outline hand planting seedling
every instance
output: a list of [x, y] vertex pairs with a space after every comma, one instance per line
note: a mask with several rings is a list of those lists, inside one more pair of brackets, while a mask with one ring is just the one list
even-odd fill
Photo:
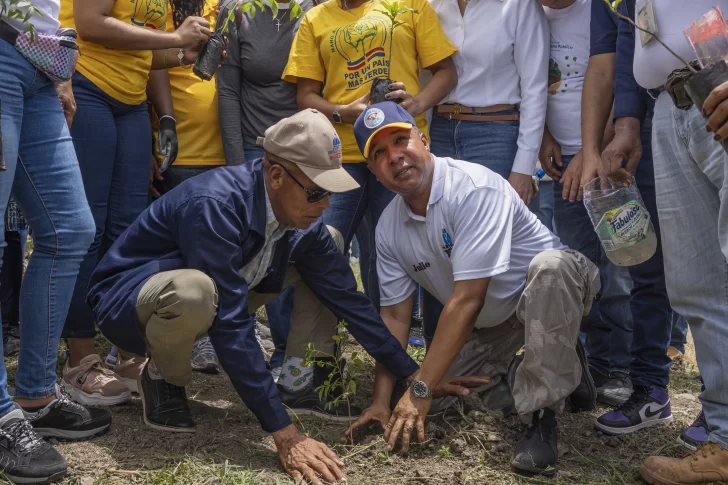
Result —
[[[415, 14], [419, 14], [419, 11], [396, 1], [381, 0], [380, 4], [384, 9], [378, 9], [379, 12], [383, 13], [389, 18], [390, 22], [389, 34], [390, 38], [389, 53], [389, 69], [387, 78], [378, 78], [374, 79], [370, 93], [371, 104], [373, 104], [385, 101], [385, 95], [390, 92], [390, 88], [394, 82], [390, 77], [393, 65], [392, 52], [394, 41], [394, 34], [396, 29], [406, 23], [397, 19], [399, 16], [408, 13]], [[404, 100], [396, 98], [394, 101], [399, 104]]]
[[[193, 69], [196, 75], [204, 80], [211, 80], [221, 61], [225, 44], [225, 34], [229, 33], [231, 23], [237, 22], [237, 15], [250, 12], [250, 17], [254, 18], [259, 9], [262, 13], [268, 5], [279, 30], [281, 25], [278, 16], [279, 8], [276, 0], [271, 0], [266, 3], [262, 0], [249, 0], [244, 2], [236, 1], [228, 10], [226, 15], [218, 24], [216, 30], [212, 33], [209, 41], [203, 47]], [[289, 16], [290, 20], [300, 18], [303, 14], [302, 7], [294, 0], [290, 0]]]

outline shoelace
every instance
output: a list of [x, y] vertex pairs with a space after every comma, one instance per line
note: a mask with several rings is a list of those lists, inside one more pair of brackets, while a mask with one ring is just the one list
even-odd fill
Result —
[[103, 366], [101, 362], [96, 361], [91, 364], [85, 364], [89, 367], [83, 371], [79, 375], [79, 383], [84, 382], [87, 380], [89, 374], [95, 371], [99, 373], [99, 377], [97, 382], [103, 385], [115, 379], [114, 372], [107, 368]]
[[44, 441], [40, 436], [36, 434], [28, 420], [24, 419], [19, 419], [8, 426], [4, 429], [0, 429], [0, 435], [8, 441], [13, 447], [17, 447], [19, 452], [25, 454], [31, 453], [42, 445]]
[[691, 455], [694, 461], [698, 461], [702, 458], [703, 459], [707, 459], [711, 456], [716, 455], [716, 452], [721, 450], [721, 447], [718, 445], [713, 443], [709, 443], [702, 447], [697, 450]]
[[626, 402], [621, 406], [617, 408], [618, 411], [622, 411], [625, 415], [641, 407], [644, 403], [644, 399], [648, 396], [648, 392], [646, 388], [635, 388], [634, 391]]
[[194, 351], [207, 358], [211, 358], [215, 356], [214, 349], [209, 339], [210, 338], [204, 338], [195, 342], [194, 347]]
[[56, 400], [54, 407], [60, 407], [69, 409], [77, 412], [84, 416], [88, 413], [87, 409], [83, 406], [72, 399], [70, 395], [65, 389], [64, 385], [60, 385], [59, 387], [60, 393], [59, 391], [60, 396]]

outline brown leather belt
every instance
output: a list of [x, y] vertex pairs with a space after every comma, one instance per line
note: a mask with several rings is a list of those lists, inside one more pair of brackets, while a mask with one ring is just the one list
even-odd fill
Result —
[[504, 114], [498, 115], [494, 113], [517, 108], [517, 105], [507, 104], [501, 104], [488, 107], [469, 107], [458, 104], [443, 104], [435, 107], [434, 112], [437, 115], [450, 120], [481, 121], [516, 121], [520, 119], [520, 114], [516, 113], [512, 114]]

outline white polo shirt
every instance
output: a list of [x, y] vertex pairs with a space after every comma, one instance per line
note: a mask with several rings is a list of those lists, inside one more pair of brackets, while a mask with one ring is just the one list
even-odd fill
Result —
[[554, 249], [563, 250], [568, 249], [530, 211], [507, 181], [487, 168], [473, 163], [433, 156], [435, 164], [431, 193], [426, 218], [415, 215], [401, 196], [396, 196], [382, 214], [376, 229], [377, 265], [382, 306], [392, 306], [410, 297], [419, 284], [444, 304], [451, 298], [455, 281], [486, 278], [491, 277], [483, 309], [476, 322], [476, 328], [492, 327], [502, 323], [515, 313], [518, 300], [524, 288], [529, 264], [536, 255], [545, 250]]

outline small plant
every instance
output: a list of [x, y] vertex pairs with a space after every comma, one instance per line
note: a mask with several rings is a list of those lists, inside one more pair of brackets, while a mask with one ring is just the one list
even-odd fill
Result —
[[[384, 15], [390, 20], [389, 35], [389, 66], [387, 78], [377, 78], [373, 80], [370, 92], [370, 99], [372, 104], [382, 102], [386, 100], [384, 96], [390, 92], [390, 88], [393, 83], [391, 75], [393, 64], [393, 47], [395, 30], [406, 23], [398, 19], [399, 16], [407, 13], [418, 14], [419, 11], [397, 1], [380, 0], [380, 5], [384, 8], [376, 10]], [[394, 101], [400, 103], [402, 99], [398, 99]]]
[[450, 447], [446, 446], [442, 446], [437, 452], [438, 456], [442, 459], [449, 459], [453, 457], [453, 455], [450, 449]]
[[[250, 0], [243, 2], [239, 1], [229, 9], [225, 18], [222, 23], [217, 26], [216, 31], [224, 34], [229, 32], [229, 26], [230, 22], [235, 22], [237, 12], [245, 13], [250, 12], [251, 18], [255, 18], [258, 8], [261, 12], [265, 10], [266, 4], [261, 0]], [[291, 0], [289, 10], [289, 19], [291, 20], [302, 17], [303, 13], [301, 6], [295, 0]], [[277, 1], [271, 0], [268, 5], [272, 12], [273, 18], [277, 21], [279, 9]], [[277, 26], [280, 27], [280, 22]]]
[[[253, 0], [243, 1], [237, 0], [228, 9], [227, 13], [212, 34], [209, 41], [203, 46], [198, 58], [194, 65], [193, 71], [201, 80], [211, 80], [215, 73], [221, 61], [225, 45], [224, 34], [229, 33], [230, 23], [234, 23], [238, 12], [244, 13], [250, 12], [251, 17], [255, 17], [258, 10], [264, 11], [267, 3], [262, 0]], [[294, 0], [290, 0], [289, 15], [290, 20], [301, 17], [303, 13], [301, 6]], [[276, 0], [268, 0], [267, 4], [273, 13], [273, 20], [277, 22], [278, 31], [281, 24], [278, 18], [279, 7]]]
[[336, 327], [338, 332], [332, 337], [335, 343], [335, 350], [333, 355], [316, 349], [313, 344], [309, 342], [304, 358], [304, 365], [312, 364], [330, 371], [324, 383], [316, 388], [320, 399], [326, 402], [327, 409], [345, 402], [349, 416], [351, 407], [350, 398], [356, 394], [356, 382], [353, 377], [357, 368], [365, 371], [365, 365], [355, 350], [347, 363], [343, 358], [344, 347], [342, 343], [347, 324], [342, 320]]
[[663, 42], [656, 33], [641, 27], [629, 17], [622, 14], [618, 11], [618, 7], [622, 2], [622, 0], [602, 0], [607, 4], [610, 9], [616, 16], [632, 25], [636, 29], [650, 35], [667, 50], [687, 67], [693, 73], [698, 72], [688, 62]]
[[30, 21], [31, 17], [36, 14], [42, 18], [43, 17], [42, 12], [29, 1], [25, 0], [0, 0], [0, 19], [11, 19], [20, 20], [25, 26], [25, 32], [29, 32], [31, 36], [31, 40], [35, 40], [37, 36], [34, 26]]
[[408, 6], [395, 1], [380, 0], [380, 5], [385, 8], [376, 10], [385, 14], [389, 19], [391, 24], [389, 29], [390, 39], [390, 53], [389, 57], [390, 63], [390, 70], [392, 65], [392, 56], [393, 38], [396, 28], [406, 23], [397, 19], [397, 17], [406, 13], [419, 14], [419, 11]]

